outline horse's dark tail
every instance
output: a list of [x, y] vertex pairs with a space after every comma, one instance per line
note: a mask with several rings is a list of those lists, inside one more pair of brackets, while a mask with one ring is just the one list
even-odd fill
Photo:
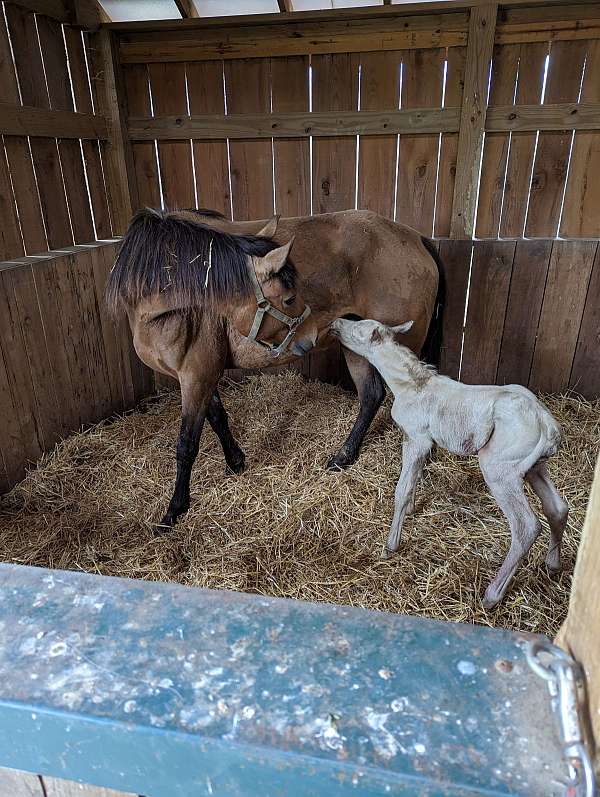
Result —
[[438, 272], [438, 288], [433, 313], [430, 322], [426, 338], [421, 353], [421, 358], [430, 364], [439, 367], [441, 356], [443, 321], [443, 315], [446, 291], [445, 274], [444, 266], [437, 249], [433, 242], [429, 239], [423, 236], [422, 239], [423, 244], [433, 259], [436, 264]]

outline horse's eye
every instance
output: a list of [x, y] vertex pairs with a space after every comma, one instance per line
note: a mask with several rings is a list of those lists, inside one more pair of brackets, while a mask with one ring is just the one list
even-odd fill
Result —
[[296, 294], [282, 301], [285, 306], [291, 306], [296, 300]]

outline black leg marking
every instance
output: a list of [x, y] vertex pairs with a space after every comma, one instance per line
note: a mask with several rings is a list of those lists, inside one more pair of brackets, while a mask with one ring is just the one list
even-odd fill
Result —
[[347, 439], [338, 451], [330, 460], [327, 465], [327, 469], [345, 469], [354, 463], [358, 457], [362, 443], [373, 419], [384, 399], [386, 391], [383, 381], [376, 369], [368, 363], [365, 359], [343, 349], [344, 354], [351, 374], [357, 388], [360, 404], [359, 414]]
[[221, 401], [219, 393], [215, 390], [209, 404], [207, 411], [207, 418], [212, 428], [217, 435], [222, 445], [227, 467], [227, 472], [232, 473], [239, 474], [243, 472], [245, 468], [245, 457], [244, 453], [230, 431], [227, 413]]

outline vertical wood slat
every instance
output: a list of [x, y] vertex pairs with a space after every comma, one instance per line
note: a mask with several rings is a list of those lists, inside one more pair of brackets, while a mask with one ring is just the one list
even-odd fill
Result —
[[0, 258], [5, 259], [21, 256], [24, 252], [19, 223], [11, 183], [9, 169], [5, 155], [4, 148], [0, 146]]
[[499, 384], [519, 383], [524, 385], [528, 384], [550, 257], [552, 249], [552, 242], [547, 240], [517, 241], [513, 265], [496, 381]]
[[[159, 166], [164, 202], [167, 209], [180, 209], [194, 207], [195, 200], [190, 141], [162, 141], [158, 142]], [[148, 65], [153, 106], [155, 115], [173, 115], [180, 116], [187, 115], [186, 84], [185, 63], [153, 63]]]
[[[395, 211], [395, 191], [398, 135], [374, 136], [362, 135], [359, 140], [358, 199], [358, 207], [367, 209], [393, 219]], [[364, 53], [360, 55], [361, 73], [361, 110], [393, 110], [399, 108], [401, 52]]]
[[493, 3], [471, 8], [470, 14], [464, 90], [461, 112], [451, 226], [451, 235], [456, 238], [472, 237], [474, 227], [480, 162], [484, 136], [484, 129], [487, 104], [488, 72], [492, 54], [498, 6]]
[[440, 372], [455, 379], [459, 378], [463, 332], [465, 308], [473, 244], [471, 240], [457, 240], [455, 241], [441, 241], [439, 253], [443, 267], [446, 290], [445, 295], [443, 318], [442, 345], [440, 363]]
[[[536, 139], [536, 132], [513, 132], [510, 136], [510, 150], [507, 164], [500, 227], [500, 237], [523, 237]], [[544, 68], [549, 44], [544, 43], [527, 43], [520, 45], [519, 62], [519, 76], [515, 104], [540, 104], [544, 77]]]
[[516, 242], [476, 241], [474, 245], [469, 294], [460, 377], [461, 381], [474, 384], [495, 384], [506, 310]]
[[[432, 236], [436, 187], [439, 135], [410, 135], [402, 134], [400, 138], [398, 166], [396, 213], [396, 220], [409, 225], [428, 237]], [[420, 107], [441, 107], [442, 99], [443, 64], [445, 51], [441, 49], [432, 49], [422, 50], [417, 49], [405, 51], [403, 55], [402, 108]]]
[[111, 227], [114, 235], [120, 235], [124, 233], [130, 221], [133, 208], [139, 207], [136, 190], [137, 186], [133, 156], [126, 126], [126, 99], [121, 67], [118, 58], [115, 34], [105, 29], [90, 36], [87, 40], [92, 79], [92, 91], [97, 112], [106, 117], [108, 126], [108, 140], [103, 143], [101, 149], [106, 189], [111, 216]]
[[537, 335], [529, 386], [534, 390], [549, 392], [563, 390], [568, 386], [582, 318], [584, 312], [589, 281], [597, 248], [597, 241], [564, 241], [556, 240], [553, 246]]
[[600, 244], [597, 249], [589, 285], [569, 381], [571, 387], [586, 397], [592, 399], [600, 396]]
[[[274, 160], [275, 208], [277, 213], [287, 217], [310, 215], [311, 206], [310, 187], [310, 146], [308, 137], [282, 140], [278, 139], [273, 140]], [[273, 112], [306, 112], [309, 107], [309, 61], [307, 56], [271, 58], [272, 106]]]
[[[458, 147], [458, 133], [442, 133], [441, 140], [440, 158], [436, 201], [434, 234], [439, 237], [448, 237], [450, 233]], [[446, 107], [458, 107], [462, 105], [466, 58], [466, 47], [452, 47], [447, 50], [446, 82], [444, 103]]]
[[[552, 237], [557, 234], [560, 213], [566, 176], [572, 132], [566, 131], [548, 131], [539, 133], [531, 186], [526, 226], [526, 237]], [[585, 41], [558, 41], [551, 44], [545, 99], [545, 103], [570, 102], [577, 102], [587, 45]]]
[[20, 105], [20, 100], [18, 86], [16, 78], [10, 46], [4, 15], [0, 15], [0, 102], [9, 104]]
[[[273, 180], [272, 142], [267, 140], [241, 140], [229, 141], [233, 214], [234, 220], [245, 220], [271, 217], [274, 207]], [[225, 62], [225, 82], [228, 113], [270, 113], [270, 58], [257, 58], [252, 59], [230, 60]]]
[[[509, 150], [510, 133], [487, 133], [485, 137], [479, 187], [478, 212], [476, 223], [476, 235], [480, 238], [497, 238], [499, 232], [506, 164]], [[496, 105], [513, 105], [519, 62], [519, 45], [501, 45], [494, 47], [491, 75], [491, 88], [488, 107]]]
[[[27, 138], [20, 136], [5, 136], [4, 140], [16, 203], [21, 223], [21, 228], [26, 254], [42, 253], [48, 249], [46, 234], [32, 159]], [[8, 218], [2, 213], [2, 219]]]
[[[136, 186], [135, 194], [138, 199], [138, 204], [132, 209], [136, 210], [141, 207], [161, 208], [161, 201], [159, 180], [155, 146], [153, 141], [135, 142], [131, 144]], [[151, 109], [148, 76], [148, 69], [146, 64], [135, 64], [123, 66], [123, 83], [126, 94], [128, 116], [151, 116]]]
[[[192, 143], [194, 158], [197, 202], [199, 207], [217, 210], [227, 217], [231, 218], [231, 206], [227, 141], [223, 140], [194, 140]], [[186, 69], [190, 114], [224, 114], [225, 108], [223, 77], [223, 63], [219, 61], [188, 63]]]
[[[600, 237], [600, 179], [600, 131], [576, 131], [574, 140], [560, 232], [561, 236], [586, 237]], [[581, 102], [600, 102], [600, 40], [588, 42], [585, 71], [581, 95]]]
[[5, 3], [5, 12], [11, 39], [23, 105], [45, 108], [50, 108], [38, 38], [36, 28], [34, 14], [19, 6], [9, 3]]

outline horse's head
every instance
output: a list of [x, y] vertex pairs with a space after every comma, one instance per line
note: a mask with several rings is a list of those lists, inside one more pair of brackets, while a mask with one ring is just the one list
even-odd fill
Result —
[[254, 290], [243, 303], [236, 306], [231, 321], [234, 327], [244, 336], [268, 348], [275, 357], [290, 354], [301, 357], [315, 346], [318, 329], [310, 315], [310, 308], [303, 299], [298, 288], [295, 270], [287, 260], [293, 244], [293, 238], [286, 244], [271, 250], [263, 256], [251, 255], [249, 259], [250, 275]]

